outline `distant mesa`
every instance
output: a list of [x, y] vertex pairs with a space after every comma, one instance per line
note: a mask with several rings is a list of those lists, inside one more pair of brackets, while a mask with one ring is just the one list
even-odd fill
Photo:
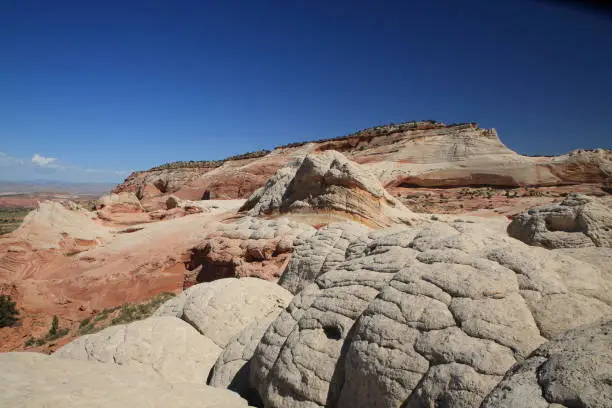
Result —
[[336, 138], [287, 144], [268, 151], [264, 150], [239, 155], [216, 161], [176, 162], [133, 173], [121, 184], [114, 189], [115, 193], [127, 191], [135, 193], [148, 211], [164, 208], [164, 201], [157, 198], [172, 194], [181, 199], [191, 200], [214, 199], [247, 199], [280, 169], [311, 153], [332, 150], [340, 152], [350, 160], [362, 165], [365, 170], [377, 178], [385, 188], [423, 188], [486, 187], [503, 188], [557, 186], [590, 183], [603, 184], [610, 183], [612, 171], [612, 151], [606, 149], [576, 150], [565, 155], [531, 157], [518, 154], [502, 144], [495, 129], [483, 129], [472, 123], [446, 125], [435, 121], [414, 121], [374, 127]]

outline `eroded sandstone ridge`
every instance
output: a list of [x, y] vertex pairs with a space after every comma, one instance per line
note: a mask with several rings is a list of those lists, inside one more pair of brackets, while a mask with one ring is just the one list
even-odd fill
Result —
[[384, 189], [378, 180], [361, 166], [349, 160], [337, 151], [326, 151], [317, 153], [312, 153], [288, 166], [282, 168], [274, 174], [262, 188], [254, 192], [240, 209], [252, 216], [276, 215], [287, 213], [327, 213], [355, 219], [364, 223], [376, 226], [388, 226], [397, 222], [409, 222], [410, 211]]
[[215, 198], [247, 198], [257, 189], [263, 186], [274, 173], [294, 160], [314, 151], [336, 150], [363, 166], [378, 178], [385, 187], [438, 187], [493, 186], [497, 187], [540, 186], [609, 182], [612, 171], [612, 151], [603, 149], [590, 151], [578, 150], [557, 157], [528, 157], [513, 152], [502, 143], [494, 129], [481, 129], [475, 123], [447, 125], [432, 121], [380, 126], [364, 130], [340, 138], [292, 144], [279, 147], [269, 152], [257, 152], [219, 161], [205, 162], [181, 162], [133, 173], [114, 192], [135, 192], [145, 202], [156, 202], [154, 198], [172, 193], [181, 198], [195, 200]]

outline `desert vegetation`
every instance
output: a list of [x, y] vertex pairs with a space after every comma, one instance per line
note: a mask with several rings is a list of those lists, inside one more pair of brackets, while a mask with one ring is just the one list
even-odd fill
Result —
[[0, 328], [6, 327], [10, 327], [16, 325], [19, 321], [19, 312], [16, 308], [16, 304], [9, 295], [0, 295]]
[[60, 328], [59, 325], [59, 319], [57, 315], [54, 315], [49, 330], [45, 336], [39, 338], [31, 337], [25, 342], [25, 347], [41, 346], [48, 342], [56, 340], [65, 336], [69, 333], [70, 329], [66, 327]]
[[79, 325], [78, 332], [79, 335], [89, 334], [97, 332], [107, 327], [115, 325], [129, 323], [137, 320], [141, 320], [151, 316], [160, 305], [176, 295], [171, 293], [165, 292], [157, 295], [147, 302], [133, 304], [129, 303], [111, 308], [107, 308], [95, 315], [82, 320]]
[[243, 160], [263, 157], [271, 152], [268, 150], [257, 150], [259, 151], [250, 152], [243, 154], [231, 156], [221, 160], [197, 161], [180, 161], [168, 163], [148, 169], [150, 171], [182, 168], [214, 167], [213, 168], [223, 165], [226, 161], [239, 160]]
[[9, 208], [0, 208], [0, 235], [9, 233], [13, 231], [18, 228], [21, 224], [26, 215], [32, 210], [32, 208], [20, 207], [11, 207]]

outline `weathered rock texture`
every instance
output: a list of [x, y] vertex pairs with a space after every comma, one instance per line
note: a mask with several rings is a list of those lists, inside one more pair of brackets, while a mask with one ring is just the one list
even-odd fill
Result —
[[294, 249], [291, 261], [281, 277], [278, 284], [295, 294], [300, 292], [305, 286], [314, 281], [316, 277], [334, 268], [345, 260], [347, 250], [350, 244], [366, 236], [371, 231], [360, 223], [332, 223], [318, 230], [315, 235], [300, 238], [294, 242]]
[[174, 317], [165, 316], [163, 317], [154, 317], [124, 325], [112, 326], [94, 334], [81, 336], [57, 351], [53, 356], [59, 358], [86, 360], [142, 367], [153, 370], [170, 383], [205, 383], [207, 375], [221, 352], [221, 348], [184, 321]]
[[263, 220], [251, 217], [244, 217], [231, 224], [217, 223], [203, 241], [192, 249], [189, 263], [190, 277], [186, 285], [211, 281], [222, 278], [233, 277], [256, 277], [268, 280], [274, 280], [278, 278], [285, 268], [291, 256], [294, 240], [298, 239], [302, 240], [314, 234], [316, 230], [311, 226], [281, 218], [273, 220]]
[[255, 388], [250, 385], [250, 361], [254, 353], [257, 346], [268, 327], [278, 316], [281, 310], [279, 309], [277, 314], [272, 315], [251, 324], [230, 340], [216, 362], [212, 370], [208, 384], [215, 387], [228, 389], [239, 394], [253, 405], [261, 406], [261, 402]]
[[182, 199], [199, 200], [205, 198], [246, 198], [263, 185], [279, 169], [299, 157], [314, 151], [336, 150], [342, 152], [350, 159], [363, 165], [380, 180], [385, 187], [408, 186], [437, 187], [486, 186], [508, 187], [517, 186], [548, 186], [566, 184], [605, 183], [612, 173], [612, 151], [603, 149], [589, 151], [577, 150], [565, 155], [553, 157], [529, 157], [520, 155], [507, 148], [499, 139], [495, 130], [481, 129], [475, 124], [446, 125], [433, 122], [410, 122], [401, 124], [382, 126], [364, 130], [341, 138], [293, 144], [276, 148], [267, 154], [248, 155], [216, 162], [188, 163], [133, 173], [114, 192], [129, 191], [137, 193], [145, 202], [157, 196], [173, 193]]
[[371, 232], [348, 246], [344, 260], [302, 290], [266, 331], [250, 363], [251, 384], [256, 387], [266, 407], [420, 407], [424, 406], [477, 407], [514, 363], [523, 359], [546, 340], [578, 325], [591, 322], [612, 312], [612, 283], [592, 266], [541, 248], [534, 248], [474, 224], [458, 223], [451, 225], [436, 223], [424, 228], [399, 227]]
[[349, 160], [339, 152], [330, 150], [319, 153], [311, 153], [301, 160], [279, 170], [266, 184], [263, 188], [256, 191], [247, 201], [241, 209], [252, 216], [302, 212], [324, 212], [339, 213], [363, 222], [379, 226], [384, 226], [400, 221], [411, 214], [400, 202], [389, 194], [375, 177], [359, 165]]
[[555, 248], [588, 247], [592, 246], [603, 247], [612, 247], [612, 206], [606, 201], [578, 194], [569, 194], [561, 203], [548, 205], [532, 209], [515, 217], [508, 227], [508, 234], [528, 244], [541, 246], [551, 249]]
[[612, 248], [598, 247], [583, 247], [581, 248], [563, 248], [555, 249], [554, 251], [574, 258], [590, 264], [598, 268], [604, 273], [608, 273], [608, 279], [612, 281]]
[[590, 325], [581, 326], [565, 333], [542, 345], [525, 360], [515, 365], [484, 401], [481, 408], [506, 408], [523, 407], [527, 408], [574, 407], [607, 408], [612, 406], [612, 385], [610, 381], [612, 370], [612, 320], [602, 320]]
[[247, 326], [257, 321], [279, 313], [279, 310], [284, 309], [290, 301], [292, 296], [289, 292], [274, 283], [256, 278], [227, 278], [193, 286], [164, 304], [155, 312], [154, 316], [172, 316], [179, 317], [188, 322], [201, 333], [209, 338], [217, 345], [222, 348], [226, 346], [229, 340]]
[[105, 209], [111, 212], [138, 212], [143, 210], [142, 206], [136, 194], [128, 192], [122, 192], [117, 194], [113, 193], [104, 195], [98, 199], [96, 206], [97, 209]]
[[195, 387], [191, 384], [169, 384], [152, 372], [135, 367], [121, 366], [94, 362], [55, 358], [36, 353], [0, 353], [0, 383], [2, 387], [0, 394], [0, 406], [20, 408], [82, 408], [133, 408], [137, 407], [160, 408], [176, 407], [181, 408], [234, 408], [247, 407], [247, 402], [232, 392], [202, 385]]
[[15, 241], [22, 240], [34, 249], [60, 249], [68, 252], [82, 250], [110, 240], [111, 235], [106, 228], [93, 222], [94, 214], [87, 211], [70, 202], [63, 204], [59, 202], [46, 201], [39, 204], [37, 208], [29, 213], [25, 218], [21, 226], [9, 236]]

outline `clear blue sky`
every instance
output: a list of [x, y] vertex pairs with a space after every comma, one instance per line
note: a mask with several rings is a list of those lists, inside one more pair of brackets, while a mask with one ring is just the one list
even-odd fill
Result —
[[474, 121], [485, 127], [495, 127], [508, 147], [523, 153], [563, 153], [575, 148], [612, 147], [612, 18], [586, 10], [533, 1], [442, 1], [305, 1], [88, 1], [2, 0], [0, 4], [0, 179], [51, 178], [66, 180], [120, 181], [126, 172], [178, 160], [215, 159], [290, 142], [336, 136], [373, 125], [416, 119], [434, 119], [449, 123]]

